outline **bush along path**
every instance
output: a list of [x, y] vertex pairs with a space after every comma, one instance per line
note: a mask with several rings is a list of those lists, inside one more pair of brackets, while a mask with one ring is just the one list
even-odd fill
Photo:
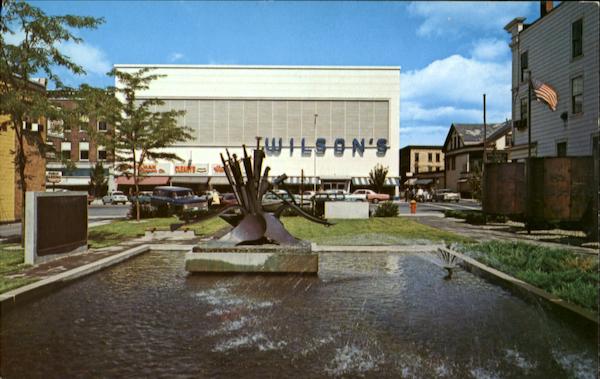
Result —
[[559, 249], [519, 242], [488, 241], [479, 244], [461, 245], [458, 250], [482, 263], [542, 289], [564, 300], [578, 305], [594, 312], [598, 312], [598, 258], [590, 255], [579, 254], [567, 249]]

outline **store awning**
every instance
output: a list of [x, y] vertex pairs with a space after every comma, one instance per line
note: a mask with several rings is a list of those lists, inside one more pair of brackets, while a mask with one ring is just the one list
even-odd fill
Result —
[[171, 176], [171, 183], [186, 184], [208, 184], [210, 178], [209, 176], [191, 175], [189, 176]]
[[[167, 185], [169, 181], [169, 176], [147, 176], [143, 177], [139, 180], [139, 185], [153, 185], [157, 186], [162, 185]], [[134, 185], [134, 181], [132, 176], [128, 178], [125, 176], [121, 176], [116, 179], [116, 185]]]
[[213, 185], [229, 185], [229, 182], [226, 176], [211, 176], [210, 179], [210, 184]]
[[412, 186], [416, 184], [417, 180], [416, 178], [413, 178], [406, 180], [404, 183], [405, 186]]
[[418, 185], [427, 185], [432, 183], [434, 181], [431, 179], [417, 179], [415, 184]]
[[[305, 176], [303, 182], [304, 185], [311, 185], [320, 184], [321, 182], [320, 178], [316, 177], [309, 177]], [[285, 182], [286, 184], [295, 185], [300, 185], [302, 182], [302, 177], [300, 176], [291, 176], [293, 177], [288, 177]]]
[[400, 184], [400, 179], [397, 177], [387, 177], [385, 180], [384, 186], [393, 187], [399, 186]]
[[[368, 177], [353, 177], [352, 180], [352, 184], [355, 186], [368, 186], [372, 185], [372, 180]], [[395, 177], [386, 177], [384, 184], [384, 186], [388, 187], [392, 187], [399, 186], [400, 182], [399, 178]]]

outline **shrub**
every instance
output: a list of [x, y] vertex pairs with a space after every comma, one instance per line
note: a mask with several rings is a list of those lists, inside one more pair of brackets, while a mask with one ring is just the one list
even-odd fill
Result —
[[399, 209], [398, 205], [390, 201], [380, 203], [376, 210], [375, 209], [374, 216], [377, 217], [396, 217], [398, 214]]
[[[141, 219], [150, 218], [160, 217], [159, 212], [159, 210], [155, 207], [149, 204], [140, 204], [140, 217]], [[136, 217], [136, 204], [135, 202], [131, 204], [131, 205], [129, 213], [129, 218], [131, 219], [135, 219]]]

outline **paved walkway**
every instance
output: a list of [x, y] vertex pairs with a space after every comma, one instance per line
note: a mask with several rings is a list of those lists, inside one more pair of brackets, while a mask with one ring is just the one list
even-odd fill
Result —
[[471, 225], [460, 219], [442, 217], [428, 217], [418, 216], [413, 219], [420, 223], [443, 230], [466, 236], [478, 241], [502, 240], [517, 241], [555, 248], [567, 248], [573, 251], [589, 254], [598, 254], [598, 248], [590, 247], [591, 248], [571, 245], [564, 243], [551, 242], [541, 240], [552, 238], [559, 240], [569, 240], [568, 234], [576, 234], [563, 231], [555, 231], [533, 232], [530, 236], [524, 232], [523, 228], [508, 224], [491, 223], [487, 225]]

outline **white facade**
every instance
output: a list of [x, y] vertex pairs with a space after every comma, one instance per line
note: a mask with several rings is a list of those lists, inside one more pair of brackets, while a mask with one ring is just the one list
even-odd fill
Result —
[[[512, 119], [516, 121], [521, 120], [521, 103], [525, 115], [528, 93], [528, 79], [525, 73], [522, 77], [521, 70], [530, 70], [532, 77], [553, 87], [558, 94], [559, 101], [556, 111], [551, 111], [546, 104], [536, 101], [532, 94], [531, 119], [532, 156], [558, 156], [558, 144], [566, 144], [566, 156], [592, 156], [594, 139], [598, 137], [599, 119], [599, 33], [599, 8], [596, 2], [563, 2], [531, 25], [526, 25], [523, 18], [514, 19], [505, 28], [512, 36]], [[519, 159], [527, 156], [528, 130], [524, 127], [513, 131], [514, 146], [512, 146], [509, 159]], [[573, 80], [582, 76], [583, 88], [583, 110], [574, 112], [572, 101]], [[579, 20], [582, 24], [582, 54], [573, 55], [573, 24]], [[521, 54], [527, 53], [527, 68], [521, 66]]]
[[[226, 148], [240, 156], [242, 142], [252, 149], [256, 144], [256, 136], [262, 137], [262, 147], [268, 137], [269, 147], [278, 146], [281, 138], [281, 151], [267, 153], [265, 164], [271, 167], [271, 175], [300, 176], [303, 169], [305, 177], [316, 177], [325, 180], [349, 180], [353, 177], [365, 177], [378, 162], [389, 167], [390, 174], [398, 172], [400, 67], [222, 66], [180, 65], [114, 65], [119, 71], [132, 72], [144, 67], [153, 67], [152, 73], [167, 75], [151, 83], [149, 89], [138, 94], [139, 98], [158, 98], [165, 101], [164, 109], [186, 109], [186, 115], [180, 119], [181, 124], [192, 128], [194, 139], [165, 150], [176, 154], [187, 163], [156, 162], [163, 168], [164, 174], [177, 175], [182, 169], [174, 166], [192, 163], [198, 175], [220, 176], [220, 155]], [[325, 139], [318, 142], [320, 153], [315, 155], [316, 139]], [[342, 154], [340, 139], [344, 141], [345, 147]], [[117, 79], [116, 86], [121, 86]]]

